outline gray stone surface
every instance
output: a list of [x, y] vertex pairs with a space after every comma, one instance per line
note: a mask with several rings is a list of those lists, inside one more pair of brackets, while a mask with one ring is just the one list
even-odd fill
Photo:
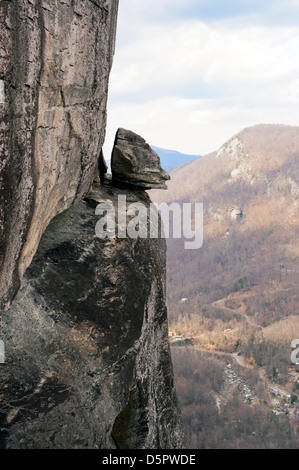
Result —
[[0, 79], [4, 81], [5, 91], [5, 103], [0, 103], [0, 293], [0, 309], [7, 306], [18, 288], [20, 280], [33, 257], [43, 232], [52, 218], [80, 199], [88, 192], [105, 136], [108, 81], [114, 50], [118, 0], [20, 0], [11, 2], [0, 1]]
[[149, 189], [153, 188], [158, 189], [167, 189], [166, 181], [170, 179], [169, 175], [161, 168], [160, 159], [157, 153], [153, 151], [143, 138], [131, 131], [121, 128], [117, 132], [113, 149], [111, 162], [112, 178], [115, 183], [138, 188]]
[[3, 314], [3, 335], [6, 351], [6, 362], [1, 366], [0, 387], [0, 447], [9, 449], [72, 448], [115, 448], [178, 449], [184, 446], [181, 418], [178, 410], [168, 340], [167, 312], [165, 305], [166, 252], [165, 239], [96, 238], [95, 226], [99, 218], [94, 214], [98, 201], [113, 201], [117, 216], [117, 195], [126, 195], [128, 204], [142, 202], [148, 209], [150, 201], [146, 192], [117, 189], [108, 183], [89, 195], [87, 201], [79, 203], [56, 217], [45, 231], [35, 258], [25, 274], [22, 285], [9, 310]]

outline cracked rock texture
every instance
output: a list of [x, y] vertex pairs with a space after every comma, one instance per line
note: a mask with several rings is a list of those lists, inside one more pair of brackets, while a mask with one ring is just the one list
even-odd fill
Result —
[[79, 200], [88, 192], [103, 143], [105, 134], [108, 80], [114, 51], [118, 4], [118, 0], [21, 0], [17, 1], [0, 1], [0, 71], [1, 89], [5, 91], [0, 103], [0, 296], [0, 309], [8, 306], [20, 284], [20, 280], [33, 257], [43, 232], [52, 218]]
[[47, 448], [164, 449], [182, 448], [184, 444], [181, 419], [173, 383], [173, 376], [168, 339], [167, 311], [165, 307], [166, 247], [164, 238], [98, 238], [95, 234], [95, 227], [99, 218], [94, 211], [100, 201], [112, 202], [119, 218], [117, 195], [126, 195], [127, 204], [142, 203], [149, 211], [150, 199], [145, 192], [115, 188], [107, 182], [81, 202], [56, 217], [45, 231], [35, 258], [25, 274], [22, 286], [9, 309], [3, 316], [3, 330], [6, 349], [6, 362], [1, 367], [0, 392], [0, 447], [11, 449]]

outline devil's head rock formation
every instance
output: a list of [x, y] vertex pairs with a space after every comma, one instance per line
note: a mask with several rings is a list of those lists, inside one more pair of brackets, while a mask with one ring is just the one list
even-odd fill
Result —
[[112, 153], [111, 166], [113, 181], [117, 184], [127, 185], [133, 187], [147, 189], [155, 188], [158, 189], [167, 189], [166, 181], [170, 179], [169, 175], [161, 168], [160, 159], [157, 153], [153, 151], [143, 138], [131, 131], [121, 128], [117, 132]]

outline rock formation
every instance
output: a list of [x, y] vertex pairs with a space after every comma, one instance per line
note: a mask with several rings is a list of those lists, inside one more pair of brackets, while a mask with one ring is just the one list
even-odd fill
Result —
[[[104, 177], [106, 169], [101, 151], [105, 133], [108, 80], [114, 47], [118, 0], [21, 0], [17, 2], [0, 2], [1, 47], [0, 64], [1, 99], [0, 106], [0, 152], [0, 280], [1, 340], [5, 346], [5, 361], [0, 367], [0, 448], [10, 449], [147, 448], [183, 448], [184, 440], [174, 385], [168, 339], [165, 285], [166, 246], [163, 238], [121, 237], [99, 238], [95, 231], [98, 220], [95, 210], [100, 202], [113, 204], [119, 229], [120, 212], [117, 204], [118, 196], [126, 196], [127, 202], [150, 208], [150, 198], [141, 188], [162, 186], [167, 177], [156, 160], [148, 163], [149, 148], [130, 132], [126, 132], [133, 161], [132, 178], [117, 185]], [[101, 178], [90, 193], [91, 183], [99, 170]]]
[[117, 132], [113, 149], [111, 162], [112, 176], [114, 183], [123, 184], [138, 188], [149, 189], [153, 188], [158, 189], [167, 189], [166, 182], [169, 178], [168, 174], [161, 168], [160, 159], [157, 153], [153, 151], [143, 138], [131, 131], [120, 128]]

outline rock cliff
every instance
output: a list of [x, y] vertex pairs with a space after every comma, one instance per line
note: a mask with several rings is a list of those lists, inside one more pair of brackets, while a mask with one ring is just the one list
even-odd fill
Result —
[[0, 25], [1, 29], [0, 48], [0, 76], [4, 89], [4, 98], [0, 104], [0, 117], [1, 121], [0, 138], [1, 159], [0, 172], [0, 284], [2, 307], [9, 302], [19, 287], [20, 279], [31, 261], [44, 229], [53, 217], [81, 199], [88, 190], [105, 137], [107, 91], [109, 74], [113, 58], [118, 4], [118, 0], [81, 1], [77, 0], [21, 0], [17, 2], [0, 1]]
[[[18, 2], [0, 2], [1, 45], [0, 64], [1, 163], [0, 168], [0, 279], [1, 340], [5, 346], [5, 363], [0, 365], [0, 448], [13, 449], [100, 448], [104, 449], [183, 448], [184, 439], [174, 386], [168, 336], [165, 288], [166, 244], [163, 238], [119, 236], [118, 231], [111, 238], [99, 238], [96, 233], [98, 218], [96, 208], [101, 201], [115, 207], [117, 229], [121, 228], [117, 196], [126, 197], [127, 204], [141, 204], [150, 211], [151, 201], [144, 190], [123, 185], [117, 186], [104, 175], [101, 150], [105, 134], [108, 81], [114, 47], [118, 0], [81, 1], [73, 0], [22, 0]], [[99, 156], [102, 184], [98, 183], [90, 190]]]

